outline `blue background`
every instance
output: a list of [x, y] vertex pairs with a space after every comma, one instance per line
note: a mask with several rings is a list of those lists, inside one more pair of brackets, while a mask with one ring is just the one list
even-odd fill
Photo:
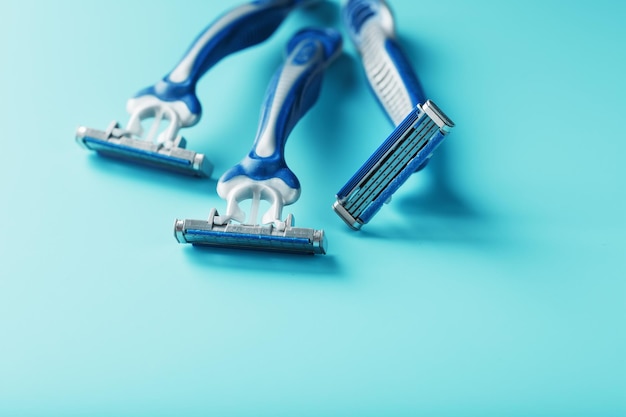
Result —
[[304, 24], [338, 25], [337, 3], [294, 13], [267, 43], [223, 60], [201, 80], [198, 92], [205, 110], [201, 123], [185, 132], [190, 148], [204, 153], [217, 166], [211, 180], [184, 178], [101, 159], [77, 146], [73, 135], [78, 124], [104, 129], [112, 119], [126, 122], [125, 100], [169, 71], [201, 29], [237, 1], [8, 1], [0, 18], [0, 88], [3, 143], [0, 153], [0, 220], [0, 416], [92, 415], [339, 416], [626, 416], [626, 215], [625, 180], [626, 8], [622, 2], [443, 0], [434, 2], [392, 1], [400, 41], [415, 66], [428, 95], [458, 124], [424, 173], [413, 176], [362, 232], [351, 232], [330, 209], [335, 193], [392, 129], [367, 88], [354, 48], [346, 41], [346, 52], [328, 71], [319, 103], [295, 128], [287, 145], [287, 160], [302, 182], [302, 198], [285, 212], [293, 212], [300, 227], [324, 228], [329, 239], [329, 254], [309, 257], [222, 250], [204, 250], [178, 244], [171, 234], [174, 218], [205, 218], [212, 207], [225, 207], [215, 192], [216, 178], [246, 154], [253, 142], [265, 86], [281, 59], [286, 39]]

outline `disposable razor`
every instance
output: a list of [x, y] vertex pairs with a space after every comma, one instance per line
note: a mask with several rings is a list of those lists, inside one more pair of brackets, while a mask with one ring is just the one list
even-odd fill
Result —
[[409, 62], [396, 41], [393, 15], [384, 0], [349, 0], [342, 9], [342, 18], [349, 34], [360, 56], [370, 86], [394, 126], [394, 130], [337, 194], [333, 209], [351, 228], [357, 230], [370, 221], [379, 210], [406, 181], [411, 174], [422, 169], [427, 163], [454, 124], [432, 101], [426, 99], [418, 79]]
[[[83, 127], [77, 128], [76, 139], [79, 144], [99, 154], [194, 176], [209, 177], [214, 166], [202, 154], [186, 149], [186, 141], [179, 133], [180, 129], [193, 126], [200, 120], [202, 109], [196, 93], [196, 84], [203, 75], [220, 60], [226, 56], [262, 42], [271, 36], [291, 10], [300, 4], [311, 3], [311, 0], [262, 0], [251, 2], [228, 11], [208, 26], [195, 40], [175, 68], [161, 80], [154, 85], [143, 89], [128, 101], [126, 107], [131, 116], [124, 129], [114, 120], [105, 131]], [[144, 120], [150, 128], [144, 130]]]
[[[217, 193], [227, 202], [225, 214], [221, 215], [215, 209], [211, 210], [208, 220], [176, 220], [174, 227], [175, 238], [181, 243], [232, 248], [253, 249], [296, 253], [325, 254], [327, 245], [323, 230], [318, 230], [294, 227], [293, 214], [282, 220], [282, 207], [295, 203], [301, 194], [300, 181], [287, 166], [284, 156], [286, 140], [296, 124], [316, 102], [320, 93], [324, 69], [341, 53], [342, 40], [339, 32], [333, 29], [308, 28], [298, 32], [288, 42], [285, 61], [276, 72], [270, 83], [265, 95], [256, 137], [252, 149], [243, 160], [223, 174], [217, 183]], [[248, 216], [239, 204], [248, 200], [250, 204]], [[261, 201], [270, 207], [260, 215]]]

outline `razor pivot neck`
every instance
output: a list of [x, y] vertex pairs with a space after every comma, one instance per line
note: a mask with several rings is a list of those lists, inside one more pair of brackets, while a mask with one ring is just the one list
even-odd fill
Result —
[[287, 46], [285, 62], [276, 72], [267, 90], [262, 108], [259, 126], [252, 150], [243, 160], [225, 173], [218, 182], [217, 189], [219, 195], [227, 201], [227, 210], [225, 215], [216, 217], [216, 222], [223, 224], [232, 219], [242, 223], [246, 222], [246, 214], [238, 205], [245, 200], [251, 200], [251, 207], [247, 224], [258, 224], [257, 218], [260, 200], [270, 202], [271, 208], [262, 216], [261, 223], [265, 224], [272, 223], [285, 227], [281, 219], [283, 206], [294, 203], [300, 196], [300, 184], [294, 173], [288, 168], [284, 156], [285, 145], [289, 135], [296, 124], [316, 102], [321, 89], [323, 71], [340, 53], [342, 44], [340, 35], [335, 29], [304, 29], [293, 36]]
[[[213, 22], [197, 37], [176, 67], [159, 82], [138, 92], [127, 104], [127, 110], [131, 115], [126, 130], [137, 136], [143, 136], [142, 119], [155, 118], [151, 128], [146, 135], [145, 140], [158, 142], [170, 146], [176, 139], [178, 132], [181, 128], [195, 125], [201, 117], [201, 105], [196, 95], [196, 84], [207, 71], [223, 58], [228, 55], [262, 42], [271, 36], [291, 10], [302, 2], [295, 0], [271, 0], [267, 1], [255, 1], [232, 9]], [[167, 127], [161, 131], [160, 126], [162, 121], [167, 121]]]
[[342, 16], [347, 30], [353, 42], [361, 57], [365, 72], [372, 89], [387, 115], [395, 126], [399, 125], [410, 112], [414, 110], [417, 104], [423, 104], [426, 100], [418, 79], [408, 60], [396, 42], [395, 37], [394, 19], [391, 11], [384, 0], [349, 0], [342, 9]]

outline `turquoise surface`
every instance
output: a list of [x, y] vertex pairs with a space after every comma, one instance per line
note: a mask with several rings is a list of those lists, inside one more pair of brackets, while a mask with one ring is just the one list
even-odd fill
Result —
[[3, 143], [0, 154], [0, 178], [2, 233], [0, 244], [0, 416], [626, 416], [626, 201], [625, 190], [626, 5], [621, 2], [442, 0], [434, 2], [392, 1], [400, 41], [415, 66], [428, 95], [458, 124], [425, 171], [411, 179], [371, 223], [360, 232], [350, 231], [330, 209], [336, 192], [392, 129], [367, 87], [353, 48], [347, 41], [345, 53], [328, 72], [319, 102], [294, 130], [287, 144], [287, 161], [302, 182], [302, 197], [285, 211], [294, 213], [297, 226], [326, 229], [329, 255], [310, 257], [194, 248], [176, 243], [172, 231], [174, 218], [205, 218], [212, 207], [225, 208], [215, 191], [217, 178], [246, 154], [253, 142], [265, 86], [282, 57], [284, 42], [302, 25], [339, 25], [337, 2], [294, 13], [269, 42], [220, 62], [198, 85], [205, 112], [200, 124], [184, 132], [190, 148], [205, 153], [216, 166], [211, 180], [184, 178], [104, 160], [76, 146], [73, 135], [78, 124], [104, 129], [112, 119], [126, 122], [125, 99], [170, 71], [200, 29], [237, 1], [9, 1], [4, 3], [0, 28], [0, 88]]

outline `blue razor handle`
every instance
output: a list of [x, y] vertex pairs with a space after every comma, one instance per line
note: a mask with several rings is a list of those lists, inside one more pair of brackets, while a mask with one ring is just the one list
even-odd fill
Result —
[[202, 177], [210, 177], [213, 167], [203, 154], [186, 149], [186, 141], [178, 132], [183, 128], [195, 125], [201, 117], [201, 105], [196, 93], [196, 84], [205, 73], [225, 56], [264, 41], [278, 28], [289, 12], [297, 6], [314, 3], [320, 0], [256, 0], [232, 9], [210, 24], [195, 40], [176, 67], [157, 83], [140, 91], [127, 101], [126, 109], [131, 116], [123, 129], [116, 120], [104, 131], [81, 126], [76, 130], [76, 140], [78, 144], [101, 155], [175, 172]]
[[128, 102], [127, 109], [132, 116], [127, 130], [140, 135], [142, 131], [140, 121], [146, 117], [165, 118], [171, 120], [173, 126], [160, 141], [173, 141], [178, 128], [193, 126], [200, 119], [202, 110], [200, 102], [196, 95], [196, 85], [199, 80], [209, 69], [226, 56], [264, 41], [272, 35], [289, 13], [296, 7], [305, 2], [301, 0], [258, 0], [237, 7], [227, 12], [212, 23], [198, 36], [175, 68], [161, 80], [154, 85], [141, 90]]
[[342, 16], [349, 35], [361, 57], [364, 68], [370, 85], [379, 102], [394, 125], [398, 126], [410, 112], [414, 110], [418, 104], [424, 104], [426, 100], [422, 87], [410, 63], [396, 41], [395, 28], [392, 12], [384, 0], [349, 0], [342, 9]]
[[[218, 182], [218, 194], [228, 202], [227, 212], [221, 221], [225, 222], [231, 219], [244, 223], [245, 215], [239, 208], [237, 202], [252, 198], [254, 206], [260, 200], [271, 201], [272, 207], [263, 218], [263, 223], [279, 222], [283, 206], [296, 202], [300, 194], [300, 184], [296, 176], [287, 166], [284, 155], [285, 146], [288, 136], [297, 123], [316, 102], [320, 93], [324, 69], [341, 53], [342, 41], [339, 31], [332, 29], [307, 28], [296, 33], [288, 42], [285, 61], [272, 78], [265, 95], [258, 130], [252, 149], [244, 159], [225, 173]], [[250, 216], [250, 224], [256, 224], [256, 210], [253, 206]]]

